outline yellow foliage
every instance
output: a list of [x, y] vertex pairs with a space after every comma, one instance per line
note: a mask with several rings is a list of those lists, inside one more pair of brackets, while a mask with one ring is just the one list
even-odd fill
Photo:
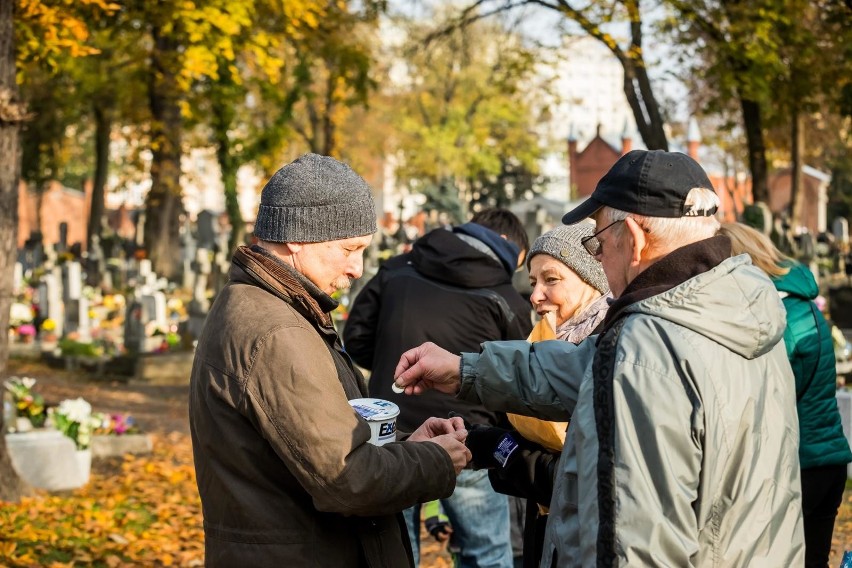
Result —
[[72, 57], [81, 57], [99, 52], [94, 46], [87, 44], [89, 40], [89, 29], [79, 15], [80, 7], [92, 8], [105, 14], [110, 14], [119, 9], [120, 5], [104, 0], [76, 0], [73, 4], [69, 2], [40, 0], [17, 0], [17, 8], [16, 23], [20, 30], [21, 40], [18, 45], [18, 60], [46, 61], [49, 65], [58, 54], [66, 53]]

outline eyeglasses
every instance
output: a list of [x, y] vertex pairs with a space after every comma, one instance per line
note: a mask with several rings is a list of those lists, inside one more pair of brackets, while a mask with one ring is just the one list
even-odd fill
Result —
[[599, 231], [596, 232], [592, 235], [581, 239], [581, 243], [589, 254], [596, 257], [602, 254], [602, 245], [597, 236], [602, 233], [617, 223], [624, 222], [626, 219], [620, 219], [611, 223]]
[[[596, 232], [592, 235], [581, 239], [581, 243], [589, 254], [596, 257], [602, 254], [602, 244], [598, 238], [599, 235], [617, 223], [623, 222], [630, 217], [626, 217], [626, 218], [614, 221], [599, 231]], [[643, 231], [650, 234], [650, 230], [640, 225]]]

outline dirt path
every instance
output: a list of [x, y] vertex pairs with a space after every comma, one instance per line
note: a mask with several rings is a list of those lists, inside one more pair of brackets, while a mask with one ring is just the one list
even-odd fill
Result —
[[[95, 411], [129, 413], [135, 417], [145, 431], [156, 434], [159, 443], [189, 444], [188, 431], [187, 398], [188, 386], [157, 386], [138, 384], [130, 384], [117, 380], [93, 380], [84, 373], [52, 369], [33, 361], [12, 359], [6, 375], [29, 376], [37, 379], [36, 390], [44, 396], [48, 404], [55, 404], [66, 398], [82, 397], [92, 404]], [[830, 568], [838, 567], [844, 550], [852, 550], [852, 488], [848, 488], [835, 526], [832, 554], [829, 563]], [[421, 540], [422, 568], [450, 568], [452, 564], [449, 555], [430, 537], [424, 533]], [[182, 435], [169, 437], [168, 433], [177, 433]], [[189, 456], [190, 452], [184, 451], [178, 454]]]

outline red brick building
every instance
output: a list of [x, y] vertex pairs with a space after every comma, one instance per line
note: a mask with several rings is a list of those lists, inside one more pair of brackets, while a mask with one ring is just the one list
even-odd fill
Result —
[[67, 238], [68, 245], [80, 242], [85, 250], [91, 199], [91, 183], [86, 183], [83, 191], [67, 188], [57, 181], [49, 182], [40, 199], [35, 191], [28, 189], [26, 184], [22, 180], [19, 184], [18, 198], [18, 208], [19, 220], [17, 244], [19, 248], [24, 246], [25, 241], [30, 237], [32, 231], [41, 230], [44, 244], [55, 244], [59, 242], [59, 223], [66, 222], [68, 227]]
[[[595, 136], [582, 151], [578, 150], [577, 139], [571, 134], [568, 140], [569, 180], [572, 199], [584, 199], [592, 193], [597, 183], [618, 159], [632, 149], [633, 141], [626, 128], [621, 136], [621, 147], [618, 148], [601, 136], [601, 129], [599, 125]], [[711, 168], [705, 166], [708, 176], [720, 198], [721, 204], [720, 210], [723, 221], [734, 221], [743, 210], [744, 206], [751, 203], [751, 184], [748, 178], [741, 179], [716, 172]], [[701, 140], [696, 121], [692, 119], [689, 125], [685, 153], [700, 163], [699, 152]]]

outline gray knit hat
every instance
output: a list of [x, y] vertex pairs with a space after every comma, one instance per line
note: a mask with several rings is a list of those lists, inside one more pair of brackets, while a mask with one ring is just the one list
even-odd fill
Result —
[[262, 190], [259, 209], [253, 233], [258, 239], [271, 242], [321, 242], [373, 234], [376, 230], [376, 214], [370, 186], [347, 165], [331, 157], [308, 153], [280, 169], [271, 177]]
[[608, 282], [600, 262], [590, 255], [581, 244], [581, 239], [592, 235], [595, 231], [594, 226], [588, 223], [579, 223], [571, 226], [562, 225], [543, 234], [536, 239], [531, 247], [526, 260], [529, 269], [531, 259], [538, 254], [547, 254], [562, 262], [577, 274], [584, 281], [605, 295], [609, 292]]

